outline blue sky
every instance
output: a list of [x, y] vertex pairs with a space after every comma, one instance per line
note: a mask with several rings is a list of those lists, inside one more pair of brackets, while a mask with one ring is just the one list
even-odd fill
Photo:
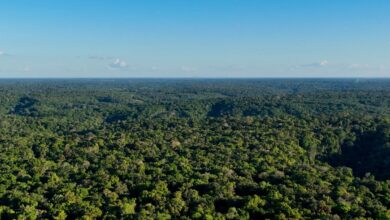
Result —
[[390, 77], [390, 1], [386, 0], [207, 0], [109, 0], [0, 0], [0, 77]]

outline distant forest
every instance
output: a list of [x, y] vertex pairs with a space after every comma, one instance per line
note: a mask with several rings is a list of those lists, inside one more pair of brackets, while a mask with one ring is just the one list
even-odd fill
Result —
[[27, 79], [23, 80], [0, 80], [0, 219], [236, 219], [390, 219], [390, 79], [98, 79], [62, 80]]

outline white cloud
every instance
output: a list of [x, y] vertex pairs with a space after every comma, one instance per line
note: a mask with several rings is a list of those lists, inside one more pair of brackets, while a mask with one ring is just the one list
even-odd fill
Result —
[[330, 63], [326, 60], [323, 60], [319, 62], [319, 65], [322, 66], [326, 66]]
[[116, 59], [115, 60], [115, 61], [110, 64], [109, 67], [116, 69], [118, 69], [127, 68], [128, 66], [128, 64], [124, 61], [118, 58]]
[[325, 67], [330, 65], [329, 61], [325, 60], [320, 60], [322, 61], [306, 64], [304, 64], [297, 67]]
[[32, 69], [28, 66], [26, 66], [22, 68], [21, 71], [24, 72], [30, 72], [31, 70]]

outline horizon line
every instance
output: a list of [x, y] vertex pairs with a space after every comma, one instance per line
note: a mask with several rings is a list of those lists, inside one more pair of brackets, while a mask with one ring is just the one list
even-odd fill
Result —
[[372, 77], [364, 76], [360, 77], [354, 76], [347, 76], [343, 77], [331, 76], [330, 77], [316, 76], [301, 77], [299, 76], [295, 77], [287, 76], [280, 76], [266, 77], [268, 76], [260, 77], [168, 77], [156, 77], [101, 77], [70, 77], [63, 76], [59, 77], [0, 77], [0, 80], [6, 80], [29, 79], [71, 79], [69, 80], [76, 79], [390, 79], [390, 76], [370, 76]]

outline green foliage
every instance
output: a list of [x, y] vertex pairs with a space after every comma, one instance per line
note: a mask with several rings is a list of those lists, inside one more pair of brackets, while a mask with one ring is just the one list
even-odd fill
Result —
[[0, 86], [0, 219], [390, 219], [390, 80], [313, 80], [309, 79], [295, 80], [123, 80], [38, 80], [34, 81], [2, 80]]

